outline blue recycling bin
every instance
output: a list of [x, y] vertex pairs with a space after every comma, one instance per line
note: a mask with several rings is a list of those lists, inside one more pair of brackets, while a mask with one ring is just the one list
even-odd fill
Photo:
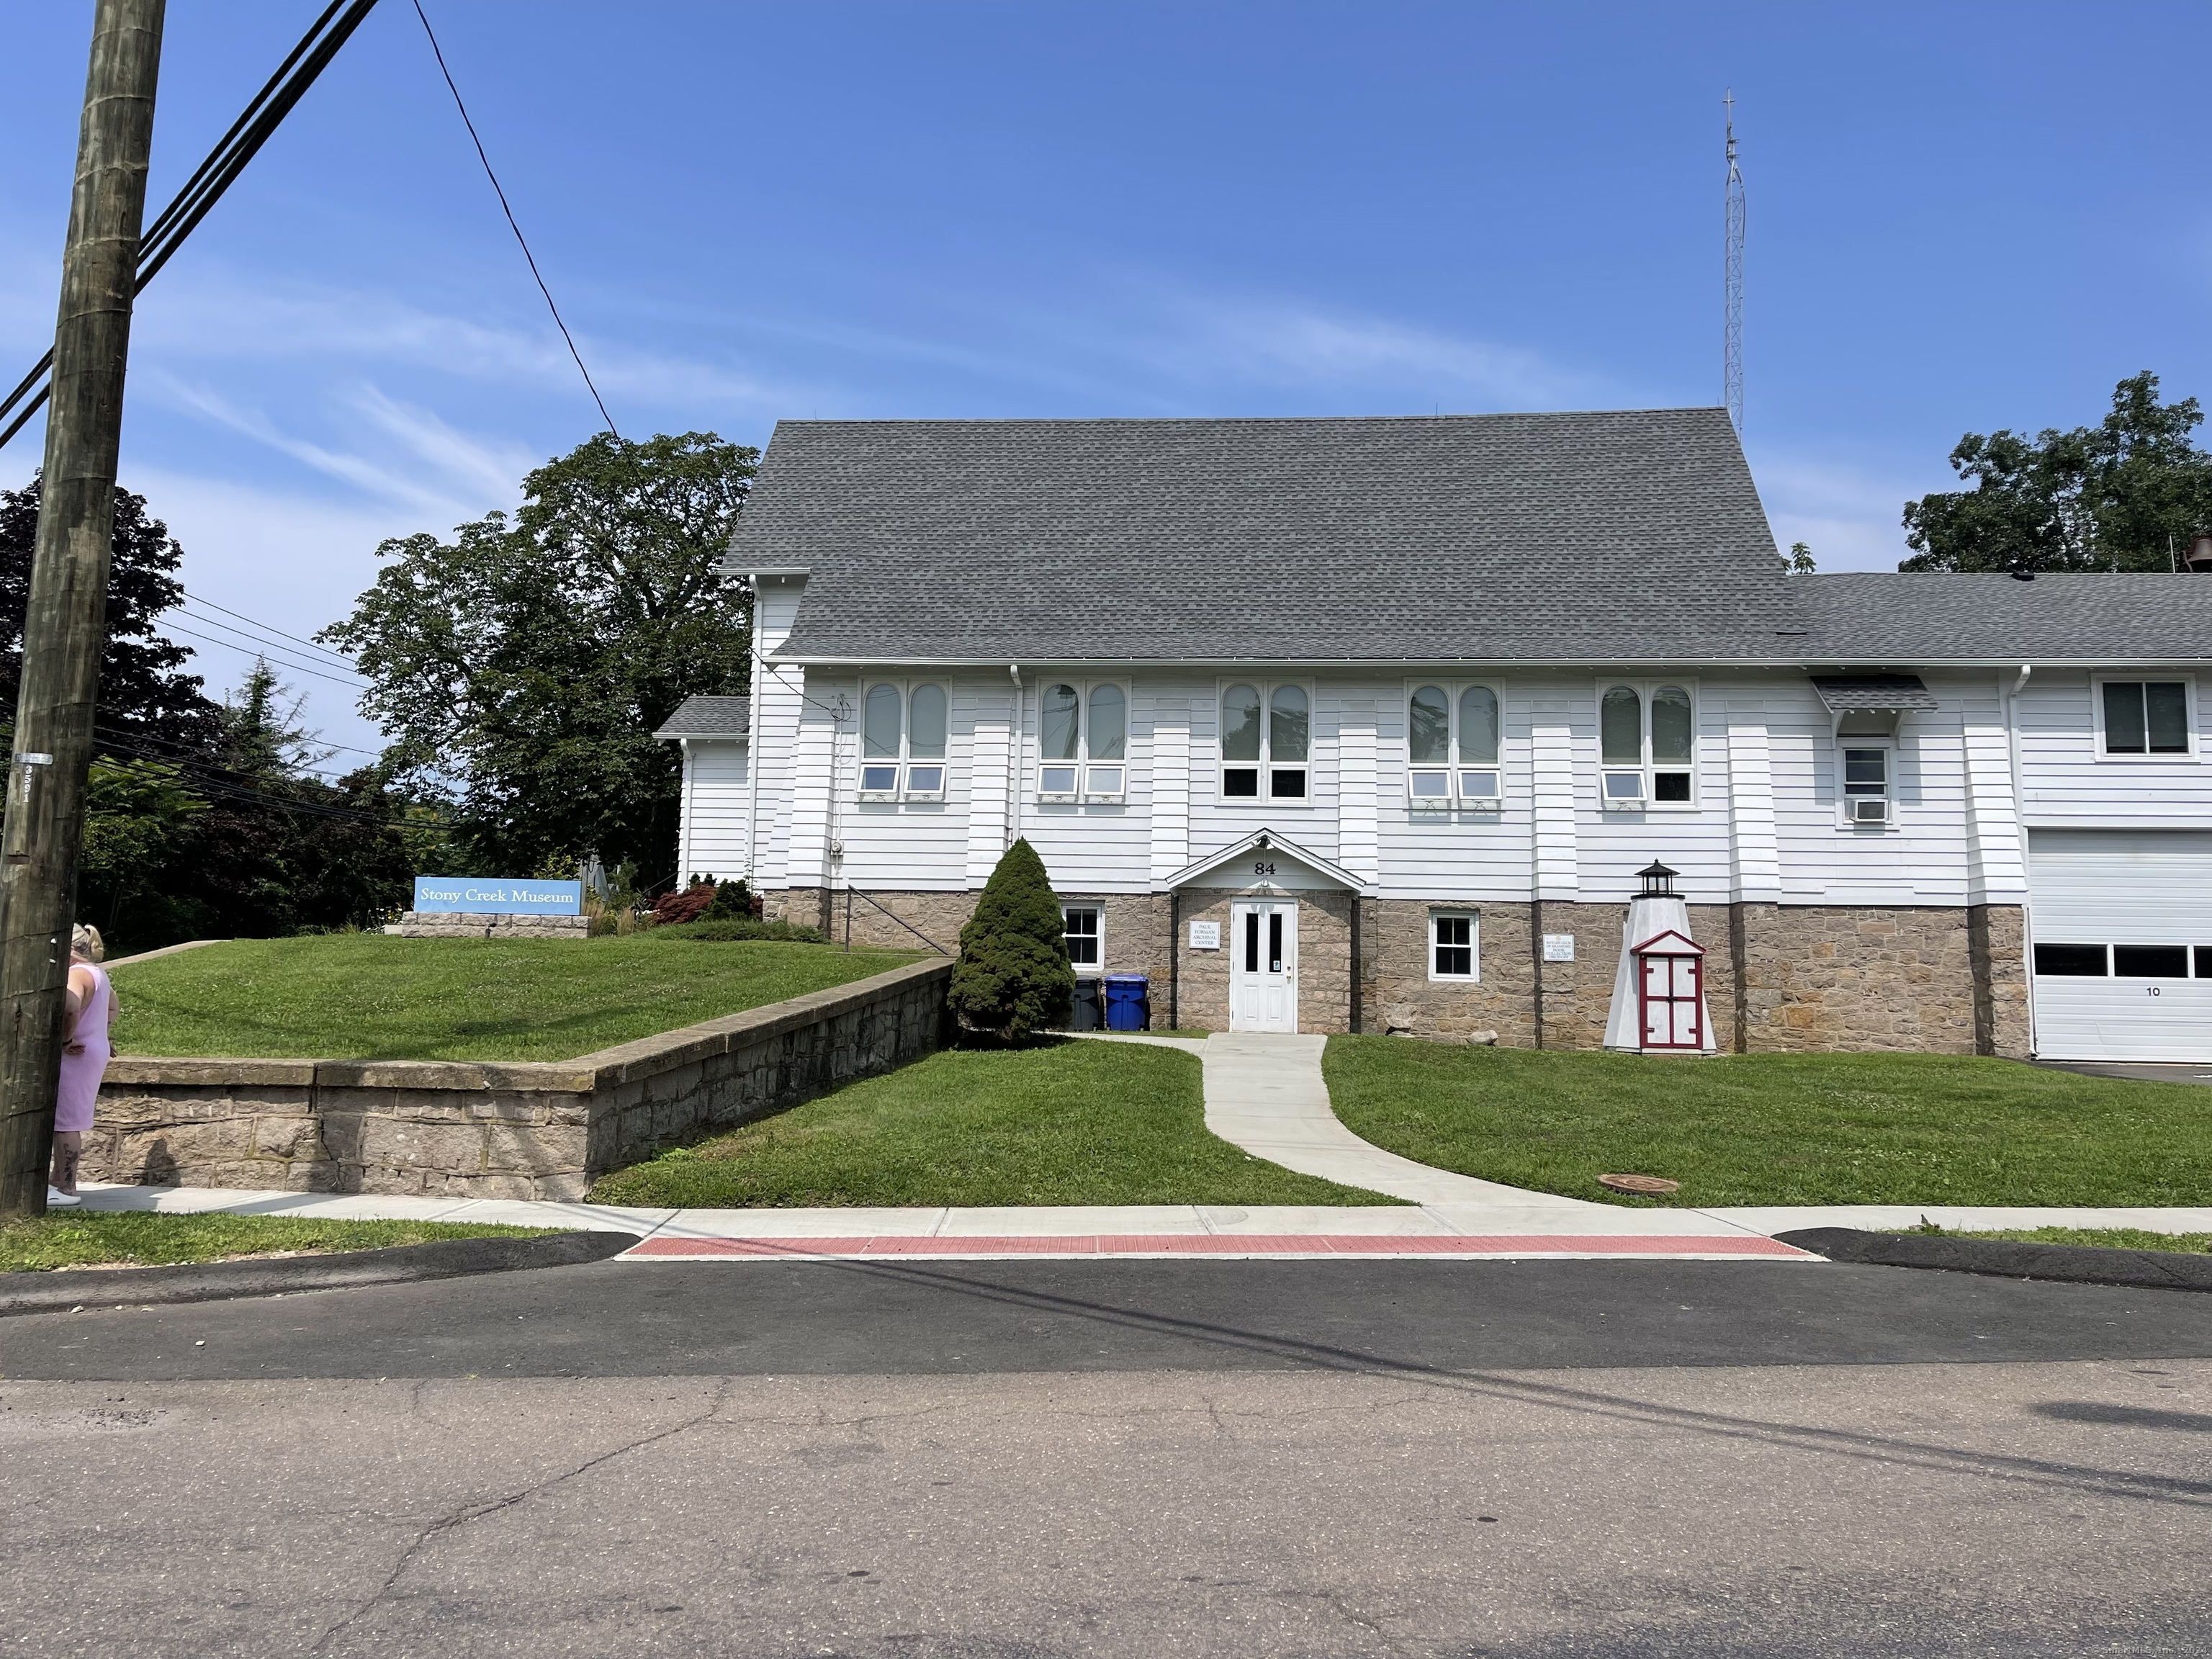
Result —
[[1109, 975], [1104, 980], [1107, 1030], [1134, 1031], [1149, 1028], [1148, 978], [1144, 975]]

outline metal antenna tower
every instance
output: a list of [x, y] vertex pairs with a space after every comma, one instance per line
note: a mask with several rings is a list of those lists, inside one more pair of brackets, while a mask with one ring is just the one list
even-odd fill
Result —
[[1724, 94], [1726, 117], [1725, 252], [1724, 257], [1724, 401], [1730, 420], [1740, 439], [1743, 430], [1743, 374], [1742, 354], [1743, 262], [1746, 219], [1745, 185], [1738, 165], [1736, 141], [1733, 128], [1733, 88]]

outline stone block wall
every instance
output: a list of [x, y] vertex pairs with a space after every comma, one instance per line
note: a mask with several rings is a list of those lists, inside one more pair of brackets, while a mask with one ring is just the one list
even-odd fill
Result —
[[397, 928], [399, 936], [410, 938], [566, 939], [588, 939], [592, 919], [585, 915], [538, 915], [480, 913], [404, 912]]
[[[1299, 902], [1297, 969], [1300, 1031], [1316, 1034], [1352, 1030], [1354, 980], [1351, 970], [1357, 896], [1345, 892], [1305, 890], [1283, 896]], [[1182, 895], [1179, 939], [1170, 935], [1180, 951], [1175, 1021], [1182, 1028], [1212, 1030], [1229, 1030], [1231, 960], [1235, 944], [1231, 908], [1244, 894], [1194, 889]], [[1217, 922], [1223, 947], [1214, 951], [1188, 949], [1188, 929], [1194, 920]], [[1163, 999], [1154, 992], [1155, 1023], [1165, 1024]]]
[[943, 1041], [950, 962], [933, 958], [842, 986], [554, 1064], [118, 1058], [110, 1064], [85, 1148], [84, 1176], [93, 1180], [307, 1191], [574, 1200], [600, 1175], [708, 1130], [734, 1126], [931, 1052]]
[[1751, 1052], [1892, 1051], [2025, 1057], [2027, 983], [2019, 907], [1784, 907], [1748, 903], [1737, 908], [1738, 951], [1742, 963], [1744, 1046]]

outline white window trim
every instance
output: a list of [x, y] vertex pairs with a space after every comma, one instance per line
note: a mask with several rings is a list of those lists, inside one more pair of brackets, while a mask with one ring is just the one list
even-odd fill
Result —
[[[1436, 677], [1409, 678], [1404, 684], [1401, 706], [1406, 723], [1404, 744], [1407, 803], [1409, 808], [1430, 812], [1454, 811], [1490, 813], [1502, 811], [1504, 803], [1504, 690], [1500, 683], [1486, 679], [1450, 679]], [[1465, 763], [1458, 760], [1462, 697], [1467, 690], [1479, 687], [1489, 690], [1498, 701], [1499, 725], [1498, 760], [1489, 763]], [[1411, 757], [1411, 702], [1415, 690], [1432, 685], [1444, 692], [1449, 706], [1448, 763], [1414, 763]], [[1464, 793], [1465, 775], [1491, 773], [1496, 781], [1496, 793], [1487, 797]], [[1443, 773], [1446, 786], [1442, 793], [1416, 794], [1415, 777], [1428, 777]]]
[[[1640, 678], [1618, 674], [1598, 680], [1594, 695], [1598, 799], [1601, 810], [1613, 811], [1692, 812], [1702, 809], [1700, 778], [1703, 758], [1700, 685], [1696, 678], [1680, 676]], [[1692, 753], [1687, 763], [1656, 763], [1651, 756], [1652, 693], [1662, 687], [1678, 687], [1690, 697]], [[1636, 767], [1605, 762], [1603, 743], [1603, 706], [1606, 691], [1619, 685], [1636, 690], [1639, 698], [1641, 760]], [[1656, 799], [1656, 774], [1662, 769], [1669, 773], [1686, 772], [1690, 781], [1690, 799], [1683, 801], [1661, 801]], [[1607, 793], [1607, 775], [1638, 771], [1644, 794], [1634, 799], [1613, 799]]]
[[[1833, 762], [1838, 828], [1860, 833], [1895, 831], [1899, 826], [1898, 765], [1900, 746], [1896, 737], [1848, 735], [1838, 733], [1833, 738]], [[1851, 795], [1847, 790], [1845, 750], [1879, 750], [1886, 755], [1884, 789], [1881, 796]], [[1878, 798], [1887, 803], [1887, 818], [1876, 823], [1854, 818], [1852, 801]]]
[[[1287, 809], [1310, 808], [1314, 802], [1320, 708], [1313, 681], [1293, 677], [1266, 678], [1255, 674], [1222, 677], [1216, 684], [1214, 700], [1216, 805], [1247, 810], [1264, 805]], [[1281, 770], [1301, 769], [1306, 776], [1304, 794], [1276, 796], [1273, 792], [1275, 763], [1272, 756], [1272, 698], [1276, 689], [1291, 685], [1304, 691], [1307, 699], [1307, 758], [1302, 763], [1284, 763]], [[1222, 702], [1227, 690], [1235, 685], [1251, 685], [1261, 698], [1261, 756], [1256, 762], [1230, 762], [1220, 753], [1224, 737]], [[1225, 793], [1225, 772], [1257, 766], [1262, 787], [1256, 795], [1231, 797]]]
[[[909, 679], [882, 675], [867, 675], [860, 678], [856, 739], [856, 794], [859, 800], [870, 803], [905, 802], [939, 803], [947, 799], [951, 766], [953, 700], [950, 680], [929, 675]], [[910, 755], [912, 692], [922, 686], [935, 686], [945, 691], [946, 702], [946, 735], [945, 756], [917, 758]], [[896, 687], [899, 696], [899, 743], [897, 757], [871, 757], [866, 753], [866, 706], [868, 691], [878, 684]], [[860, 787], [869, 767], [896, 766], [897, 786], [888, 791]], [[940, 768], [940, 783], [934, 790], [911, 787], [911, 768], [915, 765]]]
[[[1132, 682], [1116, 678], [1083, 678], [1072, 675], [1047, 673], [1038, 680], [1036, 698], [1036, 759], [1032, 775], [1034, 800], [1042, 805], [1069, 805], [1084, 803], [1117, 804], [1127, 801], [1134, 745], [1135, 702]], [[1077, 754], [1074, 759], [1047, 758], [1042, 753], [1044, 695], [1050, 687], [1061, 684], [1073, 686], [1078, 696]], [[1103, 685], [1121, 690], [1124, 701], [1122, 757], [1096, 762], [1089, 756], [1091, 693]], [[1065, 791], [1045, 789], [1044, 771], [1048, 768], [1074, 768], [1074, 789]], [[1119, 787], [1099, 787], [1101, 769], [1119, 773]]]
[[[1426, 978], [1431, 982], [1455, 984], [1473, 984], [1480, 982], [1481, 927], [1480, 911], [1468, 908], [1438, 907], [1430, 909], [1425, 927], [1425, 952], [1426, 959]], [[1437, 969], [1437, 921], [1445, 918], [1468, 920], [1469, 926], [1470, 971], [1465, 975], [1443, 974]]]
[[[2202, 763], [2197, 679], [2193, 672], [2144, 670], [2137, 672], [2114, 671], [2092, 674], [2090, 684], [2094, 761], [2119, 765]], [[2104, 686], [2108, 683], [2135, 684], [2174, 681], [2181, 682], [2185, 688], [2188, 749], [2186, 754], [2113, 754], [2107, 750]]]
[[1070, 912], [1080, 910], [1096, 915], [1097, 926], [1094, 937], [1097, 946], [1097, 962], [1090, 965], [1071, 964], [1078, 974], [1086, 977], [1103, 976], [1106, 971], [1106, 905], [1099, 901], [1076, 901], [1062, 903], [1060, 908], [1063, 927], [1063, 941], [1068, 936], [1067, 921]]

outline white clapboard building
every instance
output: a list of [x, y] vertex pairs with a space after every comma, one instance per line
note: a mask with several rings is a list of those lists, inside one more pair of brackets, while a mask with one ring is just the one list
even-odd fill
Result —
[[857, 942], [949, 948], [1004, 849], [1026, 836], [1048, 867], [1079, 971], [1147, 975], [1153, 1023], [1207, 1029], [1370, 1030], [1575, 1048], [1607, 1042], [1633, 893], [1654, 884], [1682, 901], [1677, 1006], [1707, 1051], [1868, 1050], [2212, 1060], [2212, 783], [2199, 679], [2212, 655], [2212, 580], [2192, 575], [1786, 574], [1738, 443], [1721, 410], [1690, 410], [1425, 418], [785, 422], [777, 428], [729, 556], [757, 587], [757, 665], [750, 698], [695, 698], [662, 732], [684, 746], [682, 866], [754, 881], [776, 912]]

